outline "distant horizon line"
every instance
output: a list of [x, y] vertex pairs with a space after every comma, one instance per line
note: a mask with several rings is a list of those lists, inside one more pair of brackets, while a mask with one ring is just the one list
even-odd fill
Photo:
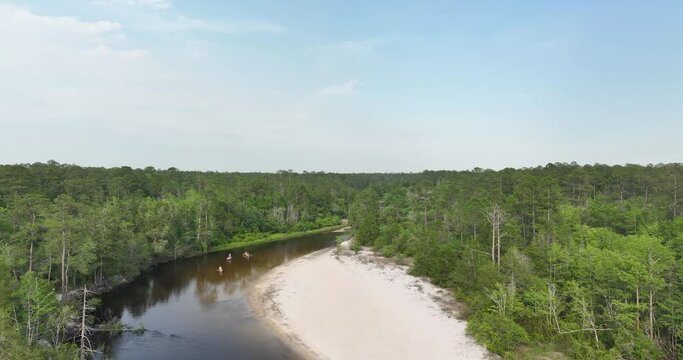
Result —
[[509, 166], [496, 169], [480, 167], [476, 166], [472, 168], [462, 169], [424, 169], [420, 171], [362, 171], [344, 172], [317, 170], [295, 170], [289, 169], [267, 170], [252, 170], [248, 171], [232, 170], [192, 170], [182, 169], [172, 166], [165, 169], [150, 165], [143, 167], [135, 167], [127, 165], [111, 166], [82, 165], [74, 163], [64, 163], [51, 159], [44, 162], [4, 163], [0, 163], [0, 166], [20, 166], [27, 167], [37, 165], [43, 165], [73, 167], [97, 169], [123, 169], [127, 168], [132, 170], [147, 171], [175, 171], [180, 172], [246, 174], [280, 174], [284, 173], [301, 174], [347, 174], [351, 175], [356, 174], [418, 174], [432, 172], [487, 172], [489, 171], [498, 172], [510, 169], [515, 170], [527, 170], [544, 169], [553, 166], [558, 166], [577, 167], [581, 168], [602, 166], [611, 167], [631, 167], [652, 168], [672, 166], [683, 166], [683, 162], [659, 163], [654, 164], [650, 163], [645, 164], [639, 163], [603, 163], [597, 162], [590, 164], [587, 163], [581, 164], [575, 161], [567, 162], [551, 162], [541, 165], [518, 167]]

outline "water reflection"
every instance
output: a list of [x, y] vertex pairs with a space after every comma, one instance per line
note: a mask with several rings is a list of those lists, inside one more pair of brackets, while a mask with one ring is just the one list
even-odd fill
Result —
[[[247, 287], [257, 276], [286, 261], [333, 244], [336, 234], [321, 234], [279, 242], [220, 252], [163, 264], [143, 274], [133, 282], [103, 297], [97, 316], [102, 320], [119, 319], [128, 326], [136, 327], [142, 324], [148, 331], [141, 335], [129, 333], [103, 336], [97, 340], [103, 351], [100, 358], [129, 359], [254, 359], [293, 358], [293, 354], [270, 333], [251, 313], [244, 297]], [[245, 250], [255, 255], [247, 261], [240, 254]], [[233, 255], [230, 263], [225, 260], [230, 251]], [[224, 272], [216, 271], [220, 265]]]

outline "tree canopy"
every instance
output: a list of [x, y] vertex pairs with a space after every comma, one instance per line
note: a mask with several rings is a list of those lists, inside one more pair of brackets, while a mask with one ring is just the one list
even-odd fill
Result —
[[340, 224], [342, 219], [349, 219], [358, 245], [371, 246], [387, 256], [411, 257], [413, 274], [430, 277], [435, 284], [451, 289], [465, 305], [471, 333], [492, 350], [507, 357], [522, 357], [524, 350], [550, 346], [573, 358], [646, 359], [683, 357], [683, 220], [680, 202], [682, 164], [606, 166], [557, 163], [535, 168], [493, 170], [433, 171], [411, 174], [345, 174], [281, 171], [274, 173], [227, 173], [129, 168], [89, 168], [52, 162], [0, 166], [0, 359], [76, 358], [79, 353], [66, 328], [80, 316], [70, 298], [78, 298], [78, 289], [93, 288], [132, 277], [153, 264], [272, 234], [302, 231]]

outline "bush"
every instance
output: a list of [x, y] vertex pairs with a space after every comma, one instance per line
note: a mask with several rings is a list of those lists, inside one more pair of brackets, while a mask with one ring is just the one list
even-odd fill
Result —
[[[595, 348], [595, 341], [577, 338], [572, 338], [567, 353], [571, 359], [586, 359], [605, 360], [622, 359], [624, 358], [617, 349], [599, 349]], [[657, 359], [657, 357], [645, 357], [645, 359]]]
[[341, 223], [341, 219], [339, 216], [335, 215], [329, 215], [331, 216], [320, 217], [322, 218], [317, 218], [314, 222], [314, 228], [320, 228], [338, 225]]
[[396, 255], [397, 253], [396, 247], [392, 245], [384, 245], [380, 250], [382, 256], [387, 257], [392, 257]]
[[664, 356], [662, 352], [652, 340], [647, 337], [644, 333], [631, 331], [627, 331], [623, 329], [617, 332], [615, 343], [620, 353], [627, 359], [652, 360], [662, 359]]
[[480, 342], [485, 344], [490, 351], [503, 355], [515, 349], [517, 346], [529, 343], [529, 338], [525, 329], [510, 319], [501, 315], [488, 312], [484, 312], [471, 317], [468, 321], [468, 325], [467, 330]]
[[351, 244], [350, 249], [355, 252], [358, 253], [361, 249], [362, 247], [359, 241], [355, 238], [351, 241]]

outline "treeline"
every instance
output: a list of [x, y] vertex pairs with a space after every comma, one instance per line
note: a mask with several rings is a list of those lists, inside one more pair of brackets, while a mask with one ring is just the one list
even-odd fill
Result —
[[413, 259], [413, 273], [431, 278], [438, 285], [454, 289], [459, 299], [465, 302], [470, 332], [491, 350], [509, 358], [552, 356], [555, 350], [575, 359], [683, 359], [683, 221], [680, 198], [683, 187], [683, 166], [679, 164], [648, 166], [579, 166], [575, 164], [550, 164], [544, 167], [495, 171], [478, 169], [460, 172], [426, 172], [398, 182], [375, 184], [358, 193], [349, 213], [359, 244], [372, 246], [389, 256], [407, 256]]
[[274, 174], [189, 172], [173, 169], [87, 168], [51, 162], [0, 166], [0, 359], [71, 358], [79, 356], [79, 335], [74, 333], [75, 324], [84, 324], [83, 311], [67, 299], [80, 296], [82, 286], [103, 286], [131, 278], [150, 265], [182, 256], [209, 251], [217, 246], [256, 239], [267, 234], [308, 230], [336, 224], [348, 216], [359, 244], [370, 245], [389, 256], [411, 257], [415, 274], [428, 276], [438, 285], [454, 289], [459, 299], [465, 302], [470, 332], [492, 350], [508, 357], [523, 357], [558, 350], [572, 358], [655, 359], [683, 357], [683, 268], [682, 165], [624, 166], [557, 164], [518, 170], [427, 171], [419, 174], [340, 174], [279, 172]]
[[252, 174], [185, 172], [174, 169], [87, 168], [50, 162], [22, 165], [0, 166], [0, 359], [73, 358], [80, 351], [72, 344], [80, 341], [72, 329], [82, 315], [76, 304], [66, 300], [81, 297], [83, 286], [100, 287], [130, 279], [150, 265], [177, 257], [209, 251], [212, 247], [257, 239], [268, 234], [310, 230], [338, 224], [347, 216], [348, 207], [356, 191], [353, 176], [318, 173], [297, 174], [286, 170], [275, 174]]

